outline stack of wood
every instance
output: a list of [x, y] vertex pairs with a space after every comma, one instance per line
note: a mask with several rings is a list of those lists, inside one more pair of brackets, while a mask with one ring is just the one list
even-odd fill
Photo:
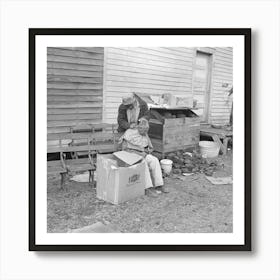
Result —
[[173, 168], [172, 170], [173, 174], [192, 173], [203, 173], [208, 176], [212, 176], [213, 174], [217, 169], [217, 162], [212, 160], [210, 161], [202, 157], [202, 156], [199, 152], [195, 151], [191, 154], [183, 151], [176, 151], [178, 152], [174, 152], [167, 154], [166, 158], [167, 158], [173, 161]]

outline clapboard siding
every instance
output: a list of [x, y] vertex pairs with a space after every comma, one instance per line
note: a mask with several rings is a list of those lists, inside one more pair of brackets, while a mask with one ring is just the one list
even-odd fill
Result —
[[153, 94], [157, 94], [170, 93], [179, 96], [192, 97], [192, 75], [194, 52], [194, 48], [142, 48], [106, 48], [105, 55], [105, 64], [104, 91], [103, 98], [105, 99], [104, 118], [105, 122], [115, 123], [116, 121], [118, 107], [121, 102], [122, 94], [130, 92]]
[[103, 92], [103, 76], [104, 54], [104, 48], [61, 48], [52, 47], [47, 49], [47, 124], [48, 134], [65, 132], [69, 132], [71, 126], [89, 124], [102, 122]]
[[209, 122], [211, 123], [223, 125], [229, 123], [230, 116], [232, 103], [232, 97], [228, 97], [229, 91], [233, 84], [233, 49], [230, 47], [226, 48], [216, 48], [213, 54], [212, 77], [212, 86], [210, 103], [210, 107]]

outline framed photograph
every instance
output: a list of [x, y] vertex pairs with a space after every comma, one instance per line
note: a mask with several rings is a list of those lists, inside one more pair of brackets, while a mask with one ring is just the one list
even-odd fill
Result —
[[224, 29], [29, 29], [29, 251], [251, 251], [251, 29]]

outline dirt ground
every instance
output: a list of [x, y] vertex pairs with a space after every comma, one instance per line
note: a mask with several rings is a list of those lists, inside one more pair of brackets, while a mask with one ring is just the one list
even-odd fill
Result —
[[[48, 213], [47, 226], [48, 232], [67, 232], [71, 230], [92, 224], [97, 222], [108, 223], [121, 232], [139, 233], [152, 232], [166, 232], [205, 233], [232, 232], [233, 228], [232, 221], [232, 185], [214, 185], [207, 180], [204, 174], [195, 174], [187, 177], [173, 175], [165, 179], [165, 183], [170, 189], [170, 193], [166, 194], [161, 193], [155, 198], [144, 196], [138, 198], [118, 205], [113, 205], [96, 198], [96, 191], [94, 187], [88, 183], [79, 183], [67, 180], [67, 186], [65, 190], [60, 190], [60, 176], [48, 176], [48, 189], [47, 197]], [[221, 167], [214, 173], [213, 177], [223, 177], [232, 175], [232, 155], [230, 151], [226, 156], [219, 156], [218, 161]]]

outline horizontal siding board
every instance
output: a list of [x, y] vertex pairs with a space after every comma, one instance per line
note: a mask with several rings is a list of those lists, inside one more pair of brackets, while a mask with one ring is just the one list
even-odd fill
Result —
[[[133, 74], [141, 76], [142, 75], [148, 75], [172, 79], [185, 79], [186, 76], [192, 76], [192, 70], [183, 71], [179, 73], [172, 71], [173, 72], [168, 71], [164, 71], [161, 66], [155, 69], [151, 69], [151, 67], [138, 67], [138, 65], [130, 66], [132, 65], [125, 65], [127, 66], [116, 64], [112, 64], [110, 60], [110, 64], [107, 65], [107, 68], [106, 73], [115, 75], [117, 73], [120, 75], [125, 75], [130, 72], [130, 75], [134, 75]], [[113, 71], [110, 73], [108, 72]]]
[[102, 107], [102, 103], [100, 102], [60, 102], [62, 103], [56, 102], [48, 102], [47, 107], [48, 108], [68, 108], [98, 108]]
[[115, 59], [120, 60], [124, 62], [129, 62], [133, 61], [135, 63], [154, 66], [155, 65], [159, 67], [163, 67], [167, 70], [171, 70], [169, 71], [176, 70], [192, 70], [192, 65], [190, 64], [180, 64], [182, 65], [176, 64], [171, 64], [167, 62], [157, 61], [153, 61], [150, 59], [139, 56], [135, 57], [133, 57], [126, 55], [109, 52], [108, 54], [108, 58], [111, 59]]
[[78, 83], [84, 83], [101, 84], [103, 80], [103, 79], [99, 77], [95, 77], [89, 78], [81, 77], [65, 76], [47, 75], [47, 81], [51, 82], [55, 82]]
[[161, 47], [163, 48], [140, 48], [144, 50], [145, 50], [151, 54], [158, 55], [161, 57], [167, 57], [172, 59], [176, 59], [176, 60], [180, 59], [188, 61], [193, 58], [193, 53], [194, 49], [193, 49], [188, 53], [177, 51], [176, 48], [170, 49], [165, 48]]
[[180, 59], [177, 57], [176, 59], [165, 56], [161, 53], [161, 55], [157, 54], [156, 55], [152, 53], [148, 50], [144, 50], [141, 48], [132, 48], [122, 49], [114, 48], [110, 48], [110, 53], [113, 54], [122, 55], [127, 57], [131, 57], [134, 59], [136, 58], [148, 60], [154, 63], [154, 64], [161, 63], [166, 63], [170, 64], [170, 67], [174, 65], [174, 67], [180, 66], [191, 65], [192, 60], [186, 59]]
[[49, 62], [55, 62], [72, 63], [86, 65], [96, 65], [101, 66], [103, 65], [103, 61], [102, 60], [83, 58], [69, 57], [57, 55], [48, 55], [47, 57]]
[[164, 86], [173, 87], [189, 87], [189, 85], [188, 80], [192, 78], [187, 76], [184, 80], [182, 79], [177, 79], [177, 81], [165, 79], [159, 79], [156, 77], [151, 77], [151, 75], [146, 75], [148, 76], [143, 75], [143, 77], [137, 77], [134, 75], [121, 76], [113, 75], [108, 75], [108, 81], [121, 82], [126, 84], [127, 83], [147, 84], [154, 85]]
[[191, 85], [185, 86], [184, 87], [180, 86], [169, 86], [153, 84], [148, 83], [148, 84], [145, 83], [129, 82], [113, 81], [107, 80], [107, 86], [109, 87], [111, 86], [124, 88], [125, 87], [129, 88], [133, 88], [153, 89], [167, 91], [173, 92], [180, 91], [184, 91], [187, 89], [191, 90]]
[[188, 75], [192, 73], [192, 67], [188, 67], [187, 69], [177, 69], [165, 67], [160, 66], [156, 64], [152, 64], [138, 63], [132, 60], [125, 60], [117, 58], [118, 59], [110, 57], [108, 61], [107, 68], [108, 69], [115, 69], [117, 67], [123, 67], [127, 69], [125, 70], [129, 70], [133, 71], [133, 69], [136, 69], [145, 73], [147, 72], [144, 72], [148, 70], [154, 71], [160, 74], [161, 73], [166, 73], [173, 76], [180, 75], [180, 76], [185, 75], [183, 74]]
[[62, 127], [70, 127], [82, 125], [86, 124], [90, 124], [95, 123], [99, 120], [101, 123], [101, 118], [97, 118], [95, 119], [91, 119], [87, 120], [83, 119], [69, 120], [64, 120], [48, 121], [47, 123], [47, 127], [53, 128]]
[[[100, 119], [100, 112], [96, 112], [97, 113], [78, 114], [80, 113], [64, 114], [53, 114], [48, 116], [48, 121], [68, 120], [93, 120]], [[91, 110], [94, 112], [96, 111], [95, 110]]]
[[75, 51], [79, 50], [77, 51], [82, 51], [86, 52], [95, 53], [104, 54], [104, 47], [59, 47], [60, 49], [71, 50]]
[[47, 74], [49, 75], [60, 76], [77, 77], [88, 77], [92, 78], [94, 77], [98, 77], [102, 78], [103, 76], [102, 72], [100, 71], [86, 71], [78, 70], [60, 69], [48, 69]]
[[[170, 91], [159, 89], [149, 89], [143, 88], [127, 87], [123, 87], [107, 86], [106, 89], [106, 97], [108, 91], [110, 94], [109, 96], [113, 95], [116, 96], [123, 96], [124, 93], [136, 92], [140, 93], [153, 94], [159, 95], [164, 93], [168, 93]], [[191, 96], [191, 90], [189, 87], [188, 89], [180, 90], [182, 91], [178, 90], [175, 91], [175, 95], [186, 96]]]
[[193, 48], [179, 47], [163, 47], [163, 49], [167, 49], [175, 52], [181, 54], [189, 55], [191, 58], [193, 54]]
[[80, 71], [78, 70], [86, 71], [90, 71], [99, 73], [103, 71], [103, 65], [89, 65], [77, 64], [69, 62], [61, 62], [55, 61], [57, 62], [48, 61], [47, 64], [48, 70], [51, 69], [64, 69], [75, 70]]
[[79, 50], [71, 50], [67, 49], [48, 47], [47, 50], [47, 54], [50, 55], [56, 55], [72, 57], [77, 58], [86, 58], [95, 59], [103, 61], [103, 55], [101, 54], [89, 52], [87, 52]]
[[48, 82], [47, 87], [50, 89], [97, 89], [101, 90], [102, 88], [102, 84], [96, 84], [88, 83], [90, 84], [82, 83], [74, 83], [56, 82]]
[[48, 116], [53, 115], [66, 115], [79, 114], [81, 115], [86, 114], [90, 114], [94, 113], [99, 114], [101, 115], [102, 111], [102, 108], [89, 108], [91, 107], [85, 108], [78, 108], [74, 107], [76, 108], [47, 108], [47, 110]]
[[88, 96], [86, 95], [93, 96], [102, 96], [102, 89], [65, 89], [49, 88], [48, 91], [48, 95], [61, 95], [74, 96], [79, 95]]
[[169, 82], [184, 83], [188, 82], [192, 77], [191, 74], [186, 75], [179, 77], [173, 77], [170, 75], [163, 76], [161, 73], [152, 73], [154, 74], [148, 73], [138, 73], [126, 71], [112, 70], [108, 69], [110, 70], [107, 70], [107, 75], [109, 75], [109, 77], [124, 77], [136, 79], [141, 80], [161, 81]]
[[49, 102], [81, 102], [85, 101], [92, 102], [102, 102], [102, 96], [91, 96], [85, 95], [87, 96], [81, 95], [77, 96], [59, 95], [48, 95], [47, 100]]

